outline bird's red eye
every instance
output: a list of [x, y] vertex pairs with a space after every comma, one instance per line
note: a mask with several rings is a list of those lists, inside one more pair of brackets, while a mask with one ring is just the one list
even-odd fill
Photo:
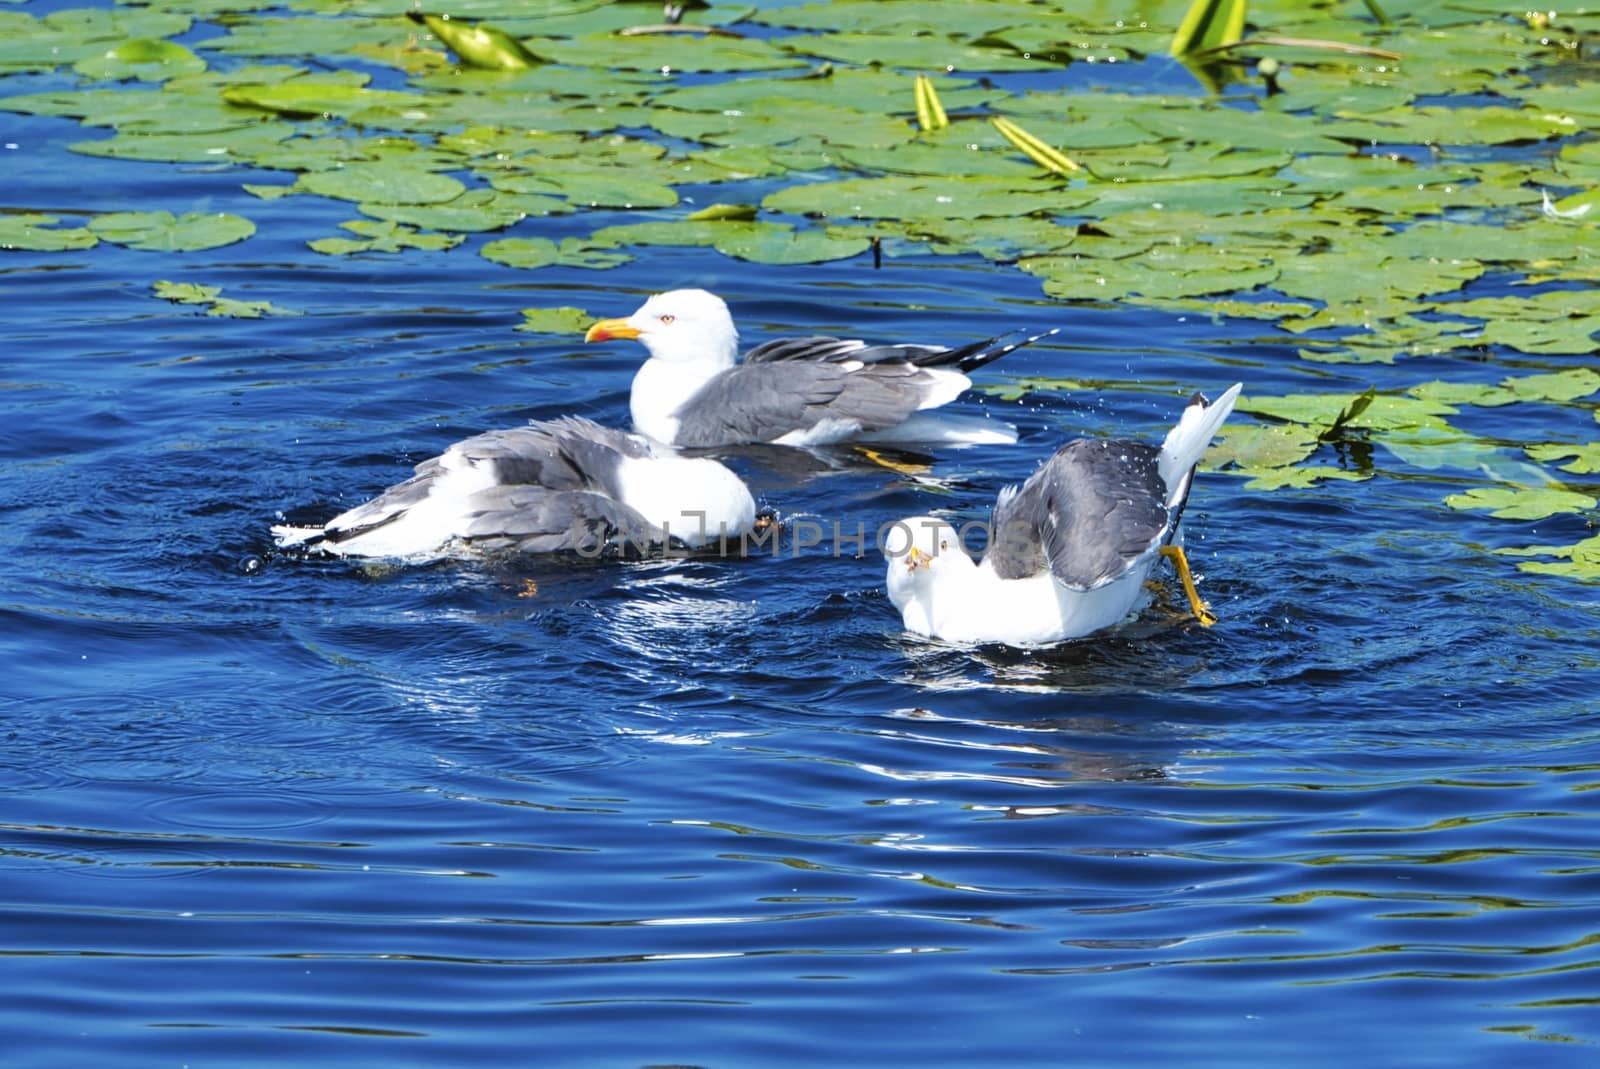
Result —
[[670, 324], [675, 321], [675, 316], [671, 314], [663, 314], [657, 317], [662, 324]]

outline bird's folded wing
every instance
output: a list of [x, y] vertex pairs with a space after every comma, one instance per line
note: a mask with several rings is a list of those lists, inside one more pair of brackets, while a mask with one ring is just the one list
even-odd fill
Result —
[[896, 426], [918, 409], [939, 384], [932, 373], [906, 364], [856, 366], [824, 362], [781, 361], [739, 365], [716, 376], [674, 413], [680, 423], [675, 444], [687, 448], [707, 448], [743, 442], [771, 442], [797, 431], [801, 433], [832, 419], [868, 432]]
[[576, 552], [594, 557], [618, 541], [638, 547], [663, 542], [663, 531], [651, 529], [647, 520], [636, 511], [602, 494], [584, 491], [559, 491], [532, 485], [497, 486], [476, 493], [468, 500], [471, 510], [463, 535], [479, 552], [542, 553]]
[[1079, 439], [1066, 444], [1051, 457], [1019, 488], [1001, 492], [992, 515], [988, 559], [1001, 579], [1020, 579], [1040, 574], [1047, 568], [1062, 585], [1075, 590], [1092, 590], [1122, 577], [1137, 560], [1156, 549], [1168, 534], [1170, 516], [1165, 504], [1166, 489], [1157, 467], [1158, 449], [1141, 443]]

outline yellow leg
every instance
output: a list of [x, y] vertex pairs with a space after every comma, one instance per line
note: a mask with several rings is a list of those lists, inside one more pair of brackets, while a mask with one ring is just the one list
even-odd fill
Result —
[[925, 475], [931, 472], [932, 468], [930, 464], [896, 460], [866, 446], [856, 445], [855, 451], [877, 465], [900, 474], [912, 476]]
[[1160, 554], [1172, 561], [1183, 587], [1193, 614], [1202, 626], [1210, 626], [1216, 622], [1217, 618], [1199, 597], [1185, 553], [1181, 547], [1169, 545], [1161, 547]]

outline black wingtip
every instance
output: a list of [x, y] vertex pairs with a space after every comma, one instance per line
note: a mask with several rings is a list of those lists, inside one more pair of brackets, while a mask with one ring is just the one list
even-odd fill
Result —
[[1004, 339], [1014, 337], [1015, 333], [997, 336], [954, 353], [957, 366], [964, 372], [970, 372], [995, 361], [1021, 348], [1057, 334], [1062, 328], [1053, 327], [1044, 331], [1028, 335], [1013, 341], [1004, 341]]

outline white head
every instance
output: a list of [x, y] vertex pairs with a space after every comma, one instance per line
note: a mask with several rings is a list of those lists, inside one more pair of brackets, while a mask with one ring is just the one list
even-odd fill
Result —
[[671, 362], [695, 363], [710, 361], [725, 365], [733, 365], [738, 352], [738, 335], [728, 308], [722, 299], [704, 289], [685, 289], [656, 294], [630, 316], [622, 319], [603, 319], [589, 328], [584, 341], [590, 342], [633, 337], [644, 345], [653, 359]]
[[936, 584], [953, 576], [964, 576], [975, 572], [976, 565], [963, 549], [959, 533], [949, 523], [930, 516], [917, 516], [894, 522], [884, 533], [880, 541], [882, 551], [887, 561], [886, 588], [891, 601], [906, 614], [908, 604], [921, 603], [924, 613], [930, 608], [925, 603]]

